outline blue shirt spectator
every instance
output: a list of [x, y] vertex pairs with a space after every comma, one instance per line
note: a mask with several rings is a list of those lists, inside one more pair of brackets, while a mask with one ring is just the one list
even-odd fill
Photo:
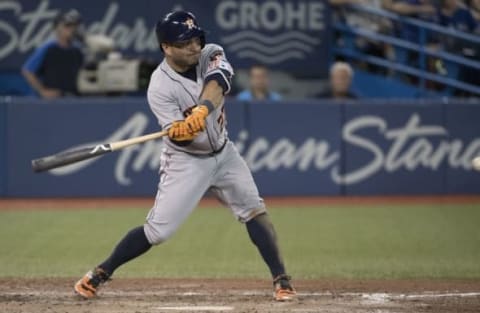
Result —
[[480, 0], [471, 0], [467, 2], [469, 2], [469, 5], [470, 11], [475, 20], [477, 24], [476, 34], [477, 33], [479, 33], [480, 35]]
[[262, 100], [267, 100], [278, 101], [282, 99], [280, 94], [271, 90], [270, 91], [269, 83], [268, 70], [266, 66], [260, 65], [255, 65], [250, 68], [249, 73], [249, 89], [244, 90], [238, 94], [237, 94], [236, 98], [243, 101]]
[[[395, 2], [390, 6], [390, 10], [391, 10], [398, 14], [420, 19], [424, 21], [431, 22], [435, 22], [436, 16], [436, 9], [430, 2], [430, 0], [400, 0]], [[405, 23], [397, 23], [397, 30], [400, 37], [407, 40], [412, 42], [419, 43], [420, 39], [420, 34], [419, 30], [417, 26]], [[427, 33], [425, 39], [427, 42], [431, 40], [427, 37], [431, 35]]]
[[83, 63], [83, 54], [79, 46], [75, 45], [75, 39], [77, 35], [77, 29], [81, 22], [81, 18], [77, 11], [72, 10], [65, 13], [61, 13], [56, 17], [54, 22], [55, 32], [55, 38], [46, 42], [35, 50], [22, 67], [22, 73], [31, 86], [41, 97], [49, 99], [58, 97], [69, 94], [77, 95], [77, 79], [78, 73]]
[[[443, 0], [442, 5], [438, 13], [439, 23], [443, 26], [453, 29], [469, 33], [474, 33], [477, 29], [478, 25], [472, 13], [458, 0]], [[479, 50], [480, 50], [478, 45], [469, 41], [447, 36], [441, 40], [446, 50], [457, 53], [461, 53], [465, 56], [470, 57], [475, 59], [478, 58]]]
[[444, 4], [442, 8], [439, 13], [439, 23], [444, 26], [449, 27], [465, 32], [474, 32], [477, 27], [477, 23], [474, 18], [472, 14], [469, 10], [456, 0], [444, 0]]
[[[461, 31], [473, 33], [476, 31], [478, 26], [472, 13], [465, 7], [463, 3], [458, 0], [443, 0], [442, 6], [439, 12], [439, 23], [444, 26]], [[444, 47], [447, 51], [460, 54], [468, 58], [475, 60], [479, 60], [480, 54], [480, 46], [477, 44], [469, 41], [447, 36], [442, 41]], [[472, 85], [480, 85], [480, 80], [477, 69], [462, 64], [459, 68], [458, 78], [462, 81]], [[455, 96], [469, 96], [469, 93], [456, 91]]]
[[[245, 101], [258, 100], [258, 98], [254, 98], [256, 97], [253, 95], [251, 90], [244, 90], [238, 94], [236, 98], [239, 100]], [[281, 95], [275, 92], [271, 91], [269, 91], [263, 99], [267, 100], [278, 101], [282, 99]]]

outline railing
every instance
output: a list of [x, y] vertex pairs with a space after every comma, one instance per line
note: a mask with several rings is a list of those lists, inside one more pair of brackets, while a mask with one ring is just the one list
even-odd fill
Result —
[[[480, 86], [474, 85], [458, 80], [457, 75], [459, 66], [467, 66], [480, 71], [480, 62], [446, 51], [440, 51], [426, 47], [427, 41], [427, 32], [433, 32], [452, 38], [459, 39], [473, 43], [480, 46], [480, 37], [412, 18], [398, 15], [387, 11], [369, 7], [355, 5], [347, 8], [348, 12], [363, 12], [393, 21], [416, 26], [419, 31], [419, 41], [416, 43], [391, 36], [377, 33], [372, 31], [360, 28], [354, 28], [342, 22], [338, 22], [334, 24], [334, 28], [344, 34], [346, 38], [352, 37], [352, 34], [358, 36], [372, 40], [389, 44], [396, 48], [398, 54], [403, 50], [408, 50], [418, 52], [418, 68], [405, 64], [407, 62], [395, 62], [390, 60], [368, 55], [354, 48], [353, 41], [343, 47], [334, 46], [334, 53], [347, 57], [360, 60], [378, 66], [392, 69], [398, 72], [411, 75], [419, 78], [419, 86], [422, 92], [426, 94], [426, 81], [432, 81], [461, 90], [466, 91], [480, 95]], [[436, 73], [428, 72], [426, 67], [427, 57], [433, 57], [445, 61], [449, 66], [449, 77]]]

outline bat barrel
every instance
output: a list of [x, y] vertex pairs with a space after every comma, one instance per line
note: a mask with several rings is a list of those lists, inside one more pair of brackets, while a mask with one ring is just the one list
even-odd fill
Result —
[[149, 134], [107, 144], [100, 144], [93, 147], [81, 148], [73, 150], [70, 150], [45, 157], [37, 159], [31, 161], [31, 165], [34, 172], [42, 172], [54, 168], [66, 165], [98, 156], [125, 148], [132, 145], [163, 137], [168, 134], [168, 129], [163, 131]]
[[34, 172], [42, 172], [54, 168], [70, 164], [95, 157], [112, 151], [110, 145], [106, 144], [107, 145], [98, 145], [94, 147], [90, 147], [67, 151], [55, 154], [50, 156], [44, 157], [37, 159], [31, 161], [32, 168]]

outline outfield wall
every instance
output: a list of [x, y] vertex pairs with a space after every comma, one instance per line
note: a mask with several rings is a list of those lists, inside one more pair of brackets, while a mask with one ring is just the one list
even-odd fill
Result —
[[[263, 195], [346, 195], [431, 194], [480, 194], [480, 173], [472, 170], [470, 160], [476, 155], [480, 155], [480, 102], [399, 101], [386, 104], [381, 100], [345, 103], [326, 101], [263, 103], [245, 103], [229, 100], [226, 107], [230, 138], [236, 143], [252, 170]], [[147, 143], [95, 159], [40, 174], [33, 174], [29, 160], [82, 145], [119, 140], [158, 130], [158, 126], [144, 98], [95, 98], [46, 101], [29, 98], [4, 98], [0, 105], [0, 195], [10, 197], [92, 196], [150, 196], [156, 191], [161, 141]]]

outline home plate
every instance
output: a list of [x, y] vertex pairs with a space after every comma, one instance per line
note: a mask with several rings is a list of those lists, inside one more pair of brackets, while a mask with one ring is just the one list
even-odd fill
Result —
[[190, 311], [188, 312], [197, 311], [219, 311], [217, 312], [226, 311], [230, 311], [234, 309], [234, 307], [228, 306], [168, 306], [162, 307], [164, 306], [160, 307], [156, 307], [155, 309], [161, 310], [176, 311]]

